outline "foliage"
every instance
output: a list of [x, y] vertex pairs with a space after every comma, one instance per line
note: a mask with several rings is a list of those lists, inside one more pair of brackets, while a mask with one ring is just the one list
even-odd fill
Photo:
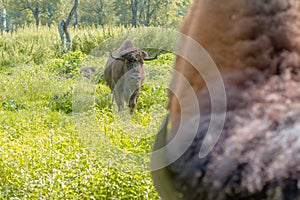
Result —
[[91, 0], [86, 0], [82, 5], [81, 3], [80, 11], [81, 15], [80, 20], [84, 25], [92, 25], [90, 24], [103, 26], [106, 25], [112, 25], [114, 24], [116, 20], [116, 16], [112, 15], [113, 1], [109, 0], [97, 0], [99, 1]]
[[20, 22], [17, 25], [19, 26], [25, 22], [28, 23], [34, 22], [38, 27], [41, 19], [44, 23], [49, 24], [49, 25], [53, 23], [55, 12], [56, 10], [62, 2], [61, 0], [10, 0], [12, 1], [3, 0], [2, 2], [2, 6], [8, 10], [8, 16], [14, 21]]
[[[133, 39], [139, 47], [143, 48], [148, 45], [158, 48], [171, 48], [173, 44], [171, 33], [167, 37], [152, 29], [134, 29], [124, 30], [124, 27], [110, 27], [111, 31], [92, 28], [85, 28], [81, 30], [71, 30], [73, 34], [77, 36], [77, 42], [73, 52], [63, 53], [59, 47], [59, 37], [56, 29], [41, 26], [37, 32], [35, 27], [25, 27], [12, 34], [7, 34], [0, 38], [0, 60], [6, 59], [0, 67], [0, 199], [160, 199], [155, 191], [148, 168], [151, 149], [155, 135], [165, 114], [164, 109], [166, 105], [166, 90], [170, 78], [174, 55], [170, 53], [165, 53], [159, 56], [157, 60], [145, 63], [146, 78], [135, 113], [131, 116], [128, 110], [118, 113], [111, 101], [112, 96], [109, 88], [104, 84], [103, 73], [109, 51], [118, 47], [119, 43], [127, 36]], [[82, 68], [95, 67], [99, 72], [96, 79], [85, 77], [79, 73]], [[74, 75], [70, 78], [65, 78], [61, 73], [70, 73]], [[89, 39], [91, 40], [90, 47], [84, 46]], [[88, 30], [89, 35], [84, 37]]]
[[104, 110], [110, 107], [112, 102], [111, 100], [112, 96], [110, 90], [108, 86], [101, 84], [99, 84], [95, 91], [95, 106], [99, 109], [104, 109]]
[[64, 54], [63, 55], [61, 58], [57, 58], [53, 60], [49, 63], [47, 64], [50, 70], [50, 71], [55, 72], [55, 73], [60, 75], [65, 74], [70, 74], [70, 75], [74, 74], [79, 71], [79, 66], [86, 57], [86, 55], [79, 51], [69, 51], [68, 53]]
[[[191, 3], [191, 0], [176, 0], [171, 1], [157, 0], [152, 1], [148, 0], [135, 0], [131, 1], [123, 0], [114, 1], [114, 10], [118, 19], [118, 23], [122, 25], [130, 25], [135, 26], [132, 20], [135, 16], [137, 25], [150, 26], [157, 26], [172, 27], [177, 26], [179, 22], [183, 17], [187, 10], [187, 9]], [[135, 9], [135, 13], [133, 12]]]
[[49, 106], [52, 110], [57, 111], [61, 111], [67, 114], [71, 113], [72, 111], [72, 95], [70, 91], [67, 92], [62, 94], [56, 94], [51, 97], [49, 101]]
[[[174, 42], [177, 36], [175, 31], [165, 29], [158, 27], [142, 27], [135, 29], [134, 28], [114, 27], [105, 26], [101, 29], [94, 27], [88, 27], [80, 29], [71, 29], [70, 31], [73, 36], [72, 49], [77, 52], [78, 60], [86, 54], [90, 54], [98, 57], [107, 56], [113, 50], [117, 49], [126, 38], [134, 41], [139, 48], [154, 49], [151, 53], [156, 53], [157, 48], [169, 51], [173, 51]], [[47, 62], [47, 65], [53, 61], [53, 66], [48, 66], [53, 69], [57, 64], [58, 69], [64, 70], [64, 66], [67, 68], [72, 68], [75, 66], [64, 63], [63, 59], [68, 56], [72, 57], [74, 53], [72, 53], [65, 55], [64, 48], [62, 47], [58, 32], [56, 31], [58, 27], [47, 27], [43, 26], [37, 31], [34, 26], [17, 29], [19, 30], [13, 34], [4, 34], [0, 39], [0, 68], [14, 67], [19, 65], [19, 63], [33, 64], [42, 64]], [[65, 69], [69, 71], [73, 69]]]
[[166, 88], [158, 86], [157, 87], [143, 84], [142, 87], [138, 105], [137, 106], [137, 110], [140, 111], [147, 111], [154, 105], [166, 105], [167, 101]]
[[7, 101], [2, 102], [2, 108], [5, 110], [11, 111], [15, 111], [26, 107], [22, 104], [17, 103], [13, 100], [9, 100]]
[[[106, 27], [103, 29], [101, 29], [99, 30], [95, 28], [84, 28], [77, 32], [73, 39], [72, 44], [72, 49], [75, 50], [79, 50], [86, 54], [88, 54], [95, 48], [100, 44], [106, 39], [110, 37], [111, 37], [111, 35], [106, 33], [106, 28], [109, 29]], [[113, 32], [114, 31], [116, 32], [120, 32], [122, 31], [121, 28], [117, 27], [119, 28], [114, 28]]]
[[[78, 9], [80, 26], [93, 25], [98, 25], [102, 26], [106, 25], [111, 26], [117, 25], [130, 26], [162, 26], [170, 28], [178, 26], [178, 24], [182, 19], [192, 1], [190, 0], [174, 0], [170, 1], [160, 0], [134, 0], [130, 1], [126, 0], [115, 0], [111, 1], [107, 0], [88, 0], [80, 2]], [[9, 20], [11, 19], [16, 27], [21, 27], [27, 24], [36, 24], [38, 19], [43, 25], [57, 25], [58, 21], [62, 19], [65, 19], [75, 0], [27, 0], [29, 1], [21, 0], [11, 0], [13, 1], [4, 0], [0, 1], [0, 8], [6, 8]]]
[[50, 30], [52, 29], [48, 27], [43, 27], [38, 31], [33, 27], [23, 27], [25, 28], [20, 28], [16, 34], [4, 34], [0, 39], [0, 67], [13, 67], [18, 65], [18, 63], [29, 63], [33, 62], [36, 64], [42, 64], [47, 58], [55, 56], [55, 48], [54, 44], [59, 40], [58, 35]]

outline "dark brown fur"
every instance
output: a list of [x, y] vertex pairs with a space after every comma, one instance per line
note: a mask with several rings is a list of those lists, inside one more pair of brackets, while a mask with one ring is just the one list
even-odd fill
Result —
[[[164, 169], [153, 172], [154, 181], [160, 194], [166, 199], [174, 199], [174, 194], [179, 199], [193, 200], [246, 199], [300, 199], [300, 76], [300, 2], [296, 0], [196, 0], [182, 27], [182, 32], [197, 41], [209, 52], [222, 74], [226, 88], [227, 100], [227, 113], [225, 125], [220, 139], [210, 154], [200, 160], [198, 155], [210, 120], [210, 99], [201, 76], [191, 64], [178, 56], [174, 68], [185, 77], [196, 92], [201, 110], [201, 117], [197, 137], [187, 151], [176, 161]], [[167, 138], [175, 137], [181, 114], [181, 108], [178, 103], [178, 99], [184, 102], [187, 90], [181, 86], [175, 76], [171, 83], [171, 88], [176, 92], [177, 96], [170, 92], [169, 108], [172, 129]], [[173, 194], [167, 192], [160, 188], [160, 180], [167, 182], [173, 190]], [[180, 46], [183, 48], [188, 50], [189, 46]], [[182, 103], [185, 108], [191, 105]]]

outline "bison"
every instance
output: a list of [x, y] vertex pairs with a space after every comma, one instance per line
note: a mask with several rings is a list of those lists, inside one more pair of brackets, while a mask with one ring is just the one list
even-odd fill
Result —
[[125, 40], [119, 49], [111, 53], [106, 65], [104, 73], [104, 78], [106, 82], [110, 88], [113, 94], [113, 100], [115, 100], [117, 104], [119, 111], [123, 109], [124, 101], [127, 102], [131, 113], [133, 112], [137, 102], [140, 93], [140, 89], [145, 77], [143, 64], [144, 60], [147, 61], [152, 60], [157, 58], [157, 54], [153, 57], [149, 57], [147, 53], [139, 48], [135, 47], [133, 42], [129, 40]]
[[[156, 189], [163, 199], [208, 200], [251, 199], [281, 199], [285, 200], [300, 199], [300, 16], [300, 4], [298, 0], [195, 0], [193, 5], [181, 28], [182, 35], [178, 45], [179, 53], [176, 59], [174, 74], [170, 86], [168, 110], [169, 114], [155, 140], [151, 161], [152, 175]], [[200, 44], [209, 54], [218, 68], [224, 83], [217, 81], [217, 75], [212, 73], [213, 65], [203, 52], [195, 51], [194, 43]], [[214, 136], [218, 126], [222, 127], [221, 134], [213, 148], [205, 155], [200, 154], [207, 143], [213, 142], [209, 138]], [[216, 91], [209, 91], [208, 81], [215, 88], [224, 88], [226, 92], [226, 98], [222, 100], [222, 90]], [[215, 124], [210, 124], [211, 119], [225, 117], [225, 124], [219, 124], [217, 119]], [[191, 103], [191, 97], [196, 97], [196, 104]], [[198, 56], [199, 62], [189, 61]], [[201, 65], [201, 74], [195, 64]], [[193, 111], [199, 106], [200, 114]], [[184, 148], [186, 142], [190, 140], [191, 144]], [[220, 109], [222, 104], [226, 106], [224, 110]], [[209, 129], [211, 125], [216, 129]], [[213, 94], [216, 99], [210, 98]]]

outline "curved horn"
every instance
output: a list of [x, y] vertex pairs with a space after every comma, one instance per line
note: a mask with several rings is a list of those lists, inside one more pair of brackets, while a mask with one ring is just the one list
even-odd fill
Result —
[[157, 54], [153, 57], [145, 57], [144, 60], [148, 61], [152, 60], [157, 59], [158, 54]]
[[118, 60], [124, 60], [124, 58], [120, 56], [113, 56], [113, 54], [111, 52], [110, 55], [113, 59]]

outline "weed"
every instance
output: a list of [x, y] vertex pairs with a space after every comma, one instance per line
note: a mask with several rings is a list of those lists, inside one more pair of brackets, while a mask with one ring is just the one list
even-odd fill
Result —
[[[155, 135], [165, 114], [164, 109], [167, 102], [167, 88], [171, 75], [170, 71], [175, 57], [169, 53], [160, 55], [156, 61], [145, 62], [146, 79], [142, 88], [136, 111], [132, 116], [126, 111], [119, 113], [115, 110], [111, 100], [112, 96], [110, 90], [105, 84], [103, 78], [104, 67], [110, 51], [114, 50], [126, 38], [133, 39], [139, 48], [155, 48], [150, 54], [155, 53], [157, 49], [164, 49], [168, 50], [172, 47], [174, 34], [164, 35], [153, 29], [138, 29], [119, 27], [111, 28], [109, 35], [106, 30], [98, 30], [94, 28], [87, 28], [80, 30], [70, 30], [73, 36], [73, 50], [66, 53], [60, 47], [60, 42], [56, 27], [40, 27], [38, 32], [34, 27], [25, 27], [10, 35], [5, 35], [0, 38], [0, 178], [0, 199], [158, 199], [148, 170], [150, 153]], [[86, 69], [91, 69], [96, 73], [93, 77]], [[67, 74], [73, 75], [68, 79], [62, 77]]]

